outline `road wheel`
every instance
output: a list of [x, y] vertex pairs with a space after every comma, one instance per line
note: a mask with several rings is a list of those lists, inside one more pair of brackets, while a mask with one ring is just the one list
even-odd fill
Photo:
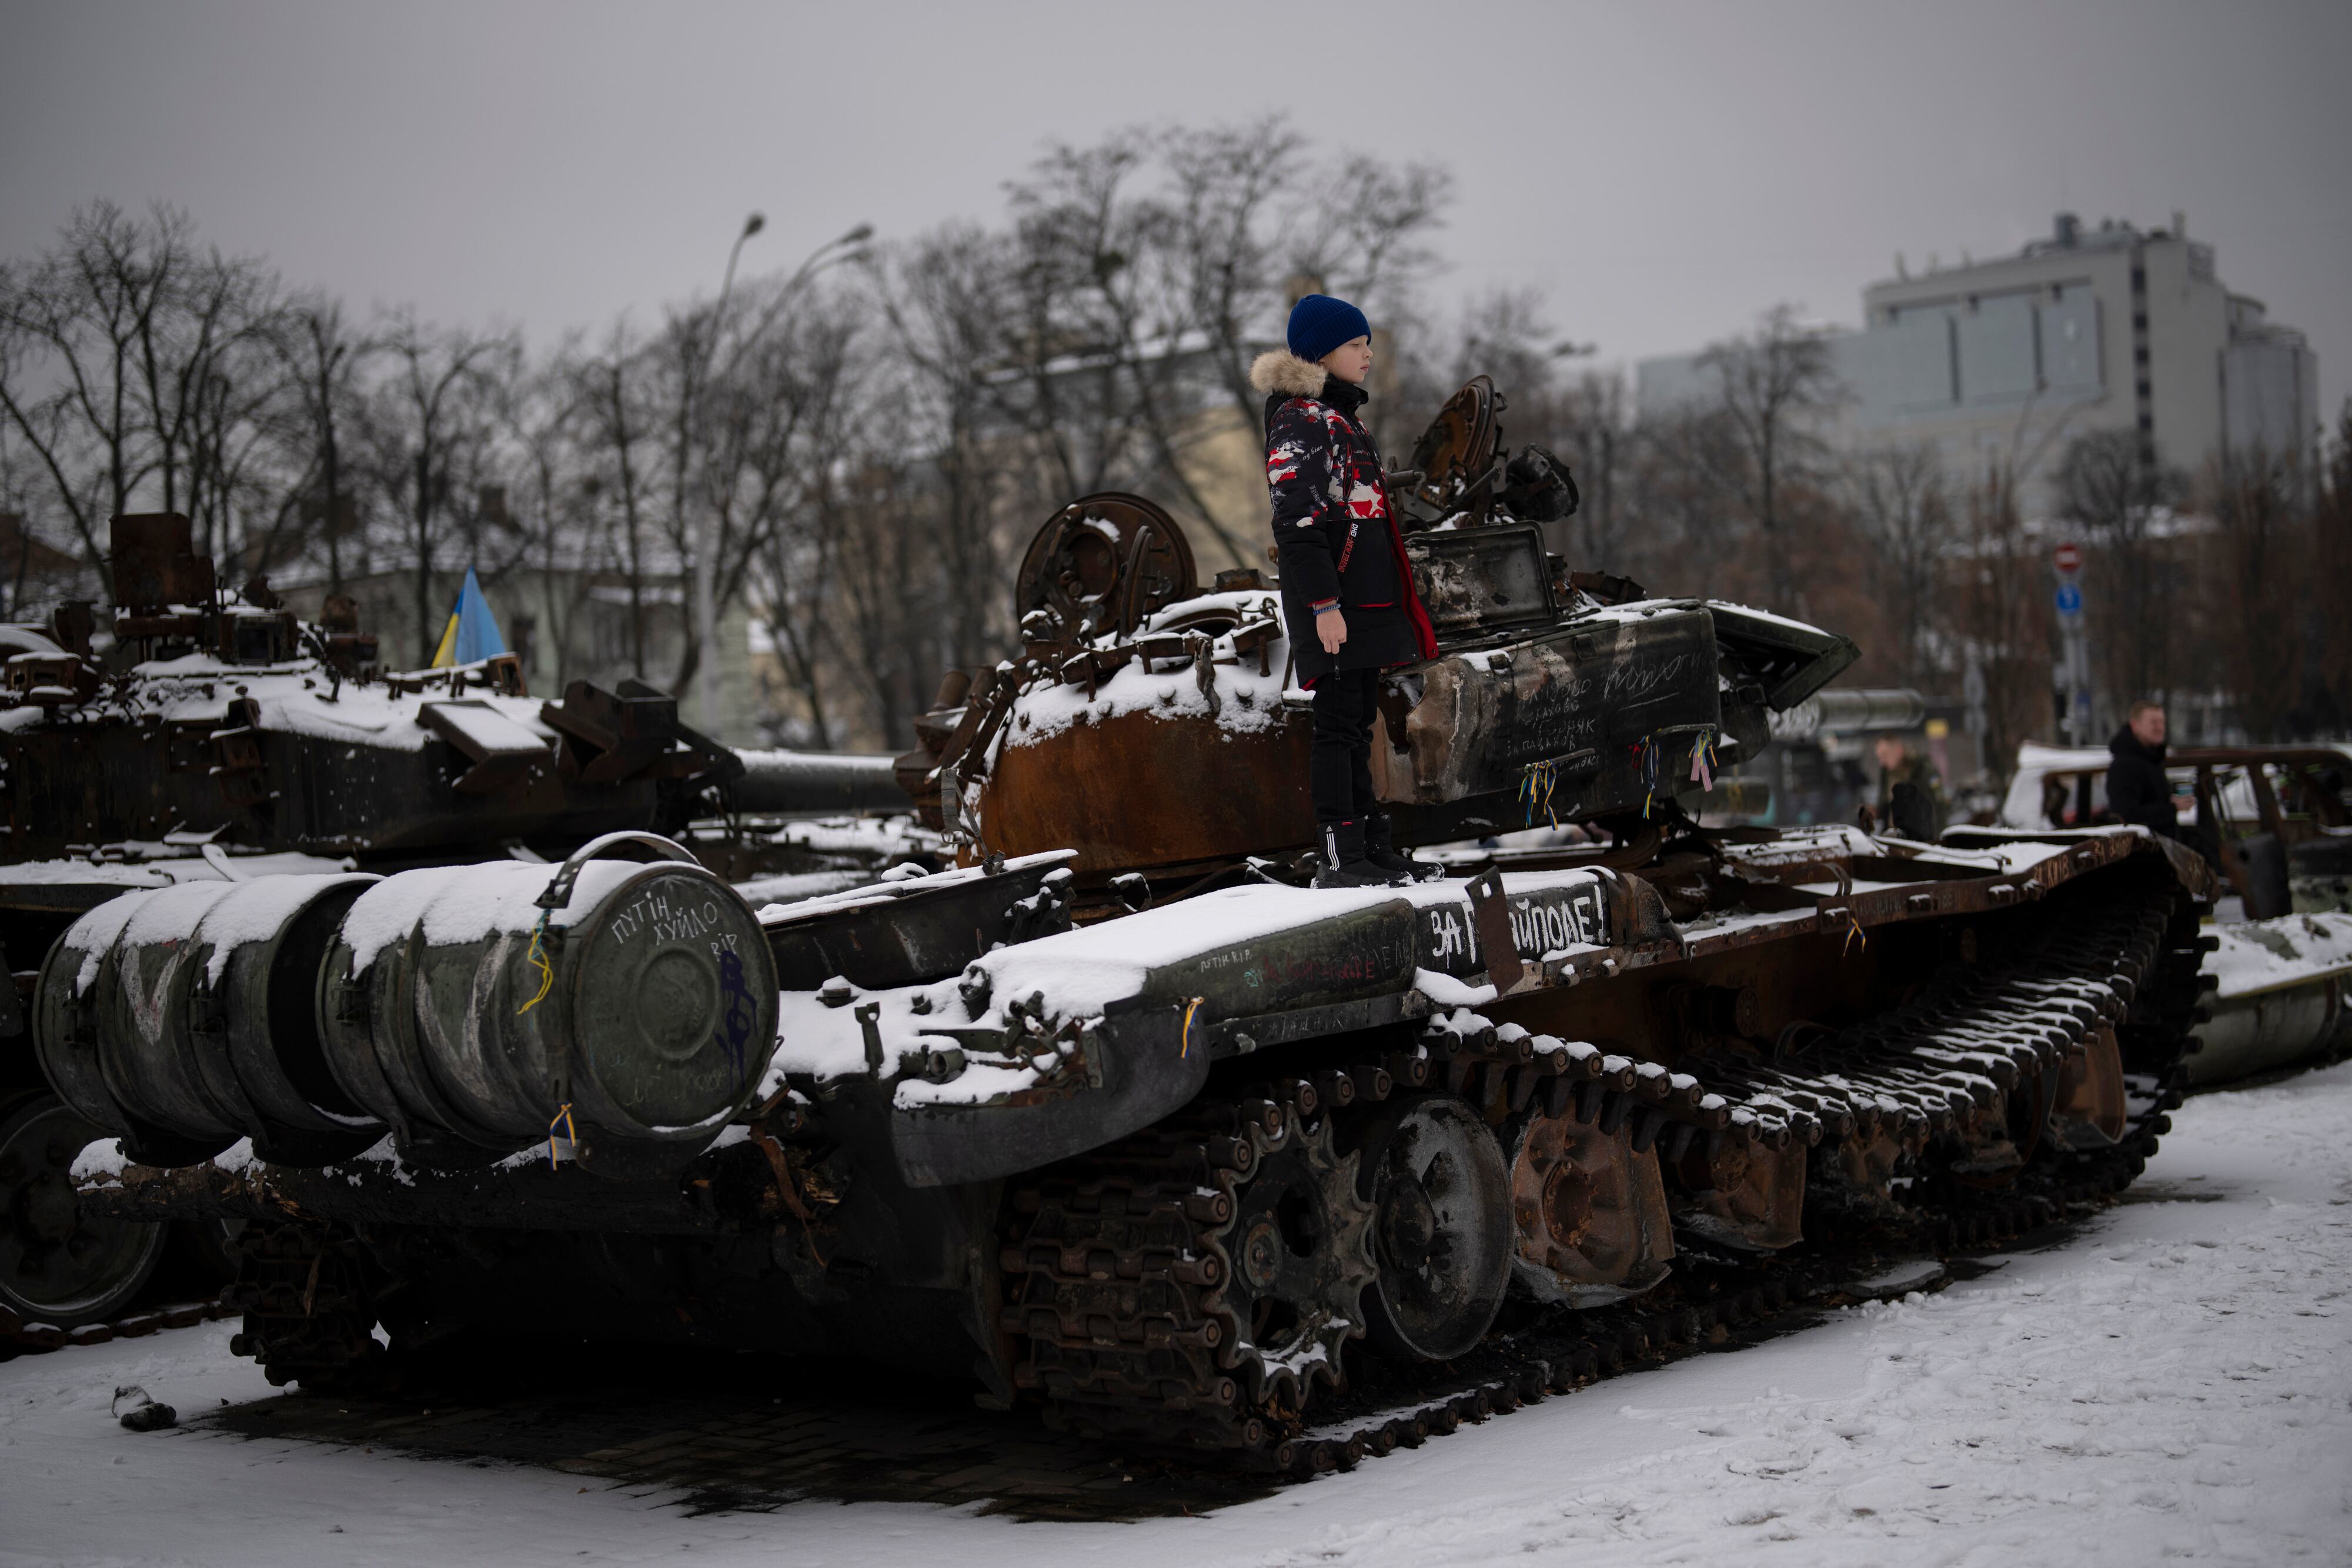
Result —
[[1474, 1349], [1491, 1325], [1510, 1283], [1513, 1244], [1509, 1173], [1500, 1147], [1472, 1108], [1454, 1096], [1426, 1093], [1382, 1104], [1364, 1131], [1360, 1180], [1374, 1208], [1373, 1233], [1378, 1275], [1363, 1300], [1372, 1344], [1390, 1355], [1416, 1360], [1446, 1361]]
[[0, 1205], [5, 1205], [5, 1222], [0, 1224], [0, 1304], [23, 1320], [68, 1327], [107, 1320], [121, 1314], [147, 1281], [165, 1247], [166, 1227], [157, 1223], [105, 1218], [88, 1214], [75, 1198], [69, 1168], [85, 1145], [105, 1134], [45, 1091], [17, 1098], [0, 1108]]

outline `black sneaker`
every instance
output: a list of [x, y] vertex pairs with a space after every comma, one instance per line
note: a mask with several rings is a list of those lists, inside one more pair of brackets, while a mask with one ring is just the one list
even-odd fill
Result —
[[1397, 851], [1394, 846], [1391, 822], [1385, 814], [1369, 814], [1363, 820], [1365, 858], [1370, 864], [1385, 872], [1416, 882], [1433, 880], [1442, 874], [1444, 867], [1432, 862], [1420, 861]]
[[1314, 884], [1319, 888], [1353, 888], [1398, 885], [1402, 879], [1398, 874], [1382, 869], [1366, 858], [1364, 824], [1361, 820], [1318, 825], [1324, 866], [1317, 873]]

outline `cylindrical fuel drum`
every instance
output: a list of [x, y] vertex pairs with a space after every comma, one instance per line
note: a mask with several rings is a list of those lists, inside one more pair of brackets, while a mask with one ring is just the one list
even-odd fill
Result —
[[184, 1041], [186, 998], [195, 977], [194, 930], [205, 912], [234, 884], [204, 881], [127, 894], [88, 911], [53, 945], [44, 962], [35, 998], [36, 1053], [50, 1083], [77, 1113], [121, 1138], [130, 1156], [143, 1163], [177, 1166], [209, 1158], [244, 1135], [196, 1072]]
[[701, 1144], [744, 1105], [763, 1074], [773, 1043], [778, 1009], [773, 965], [753, 911], [721, 879], [689, 860], [635, 863], [576, 857], [562, 868], [510, 862], [405, 873], [387, 879], [355, 900], [319, 975], [318, 1018], [329, 1068], [352, 1100], [394, 1126], [404, 1142], [436, 1134], [490, 1150], [513, 1150], [549, 1135], [575, 1136], [583, 1146]]
[[37, 1049], [54, 1084], [89, 1118], [127, 1138], [132, 1156], [150, 1163], [190, 1164], [249, 1135], [263, 1157], [285, 1163], [319, 1164], [357, 1153], [384, 1130], [332, 1082], [319, 1051], [313, 1000], [319, 963], [344, 910], [375, 877], [347, 874], [268, 876], [244, 882], [204, 882], [128, 894], [91, 911], [67, 932], [45, 962], [37, 1005]]
[[386, 1126], [344, 1092], [326, 1066], [316, 1016], [319, 969], [347, 910], [379, 877], [366, 873], [265, 876], [239, 884], [212, 905], [196, 928], [211, 996], [199, 992], [192, 1031], [200, 1068], [242, 1093], [257, 1153], [273, 1163], [300, 1166], [329, 1164], [358, 1154], [383, 1135]]

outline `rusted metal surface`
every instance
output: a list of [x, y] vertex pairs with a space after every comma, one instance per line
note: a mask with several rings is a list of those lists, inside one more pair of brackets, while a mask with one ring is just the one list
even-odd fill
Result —
[[1149, 613], [1195, 592], [1199, 581], [1188, 541], [1163, 508], [1143, 497], [1120, 492], [1103, 492], [1078, 498], [1055, 514], [1034, 538], [1016, 577], [1016, 611], [1028, 635], [1030, 615], [1043, 610], [1054, 618], [1052, 639], [1116, 631], [1131, 634]]
[[1801, 1240], [1807, 1157], [1803, 1145], [1793, 1143], [1777, 1150], [1762, 1145], [1722, 1145], [1710, 1158], [1703, 1145], [1694, 1143], [1675, 1167], [1681, 1202], [1675, 1206], [1675, 1222], [1707, 1239], [1742, 1249], [1779, 1251]]
[[110, 545], [115, 599], [131, 618], [130, 636], [153, 634], [144, 629], [149, 622], [169, 620], [176, 622], [185, 612], [210, 605], [216, 586], [213, 561], [194, 553], [191, 520], [176, 513], [120, 514], [110, 521]]
[[1439, 514], [1467, 513], [1482, 516], [1499, 486], [1500, 475], [1496, 472], [1499, 432], [1495, 420], [1503, 402], [1489, 377], [1475, 376], [1448, 400], [1413, 449], [1412, 465], [1423, 476], [1413, 493], [1416, 499]]
[[2091, 1031], [2069, 1054], [2060, 1071], [2051, 1114], [2069, 1145], [2079, 1149], [2110, 1147], [2123, 1136], [2127, 1112], [2127, 1098], [2120, 1049], [2113, 1027], [2104, 1025]]
[[1306, 788], [1312, 722], [1305, 710], [1291, 710], [1272, 731], [1221, 731], [1139, 711], [1067, 727], [1045, 745], [1006, 746], [997, 756], [980, 810], [979, 830], [989, 848], [1013, 856], [1066, 847], [1078, 852], [1073, 869], [1088, 881], [1139, 868], [1168, 868], [1304, 848], [1313, 838], [1313, 808]]
[[1609, 1128], [1602, 1116], [1587, 1123], [1568, 1115], [1538, 1115], [1528, 1120], [1510, 1153], [1511, 1201], [1517, 1233], [1516, 1274], [1541, 1300], [1591, 1307], [1638, 1294], [1663, 1280], [1675, 1254], [1670, 1215], [1654, 1151], [1636, 1152], [1622, 1121]]

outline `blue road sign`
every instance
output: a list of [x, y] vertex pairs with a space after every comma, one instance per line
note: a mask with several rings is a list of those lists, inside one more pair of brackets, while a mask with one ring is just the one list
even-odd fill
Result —
[[2056, 591], [2055, 598], [2056, 608], [2061, 614], [2073, 615], [2080, 613], [2083, 606], [2083, 597], [2081, 588], [2073, 582], [2060, 584]]

